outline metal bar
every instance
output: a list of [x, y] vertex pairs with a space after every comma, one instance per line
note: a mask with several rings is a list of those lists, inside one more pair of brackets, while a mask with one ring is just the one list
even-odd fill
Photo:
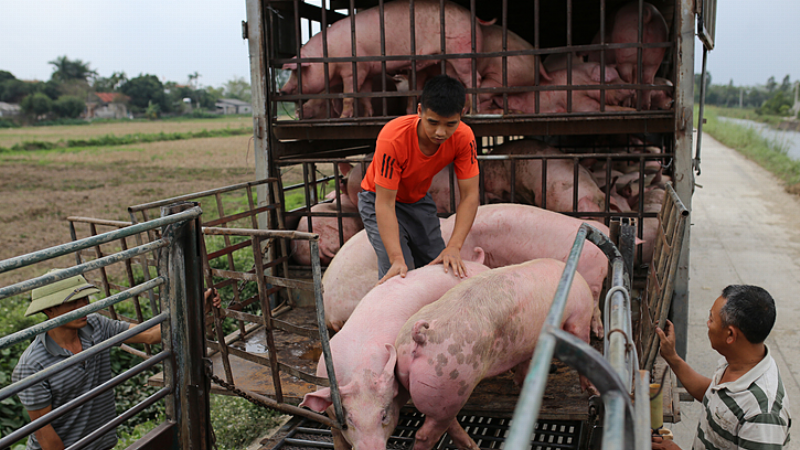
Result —
[[634, 432], [635, 436], [635, 446], [636, 450], [651, 450], [652, 442], [651, 434], [650, 399], [649, 387], [650, 373], [645, 370], [640, 370], [637, 379], [635, 393], [635, 428]]
[[274, 238], [297, 239], [307, 240], [318, 239], [318, 234], [312, 233], [283, 230], [261, 230], [234, 228], [213, 228], [203, 227], [203, 233], [207, 235], [228, 235], [251, 236], [256, 236], [264, 238]]
[[700, 91], [700, 101], [698, 113], [697, 136], [697, 142], [695, 154], [693, 161], [694, 170], [698, 176], [701, 174], [700, 164], [701, 160], [702, 136], [702, 131], [704, 120], [704, 112], [706, 76], [707, 59], [708, 49], [704, 46], [702, 51], [703, 53], [701, 78]]
[[256, 216], [258, 214], [279, 208], [279, 204], [270, 204], [257, 208], [251, 207], [249, 210], [236, 214], [219, 218], [214, 220], [202, 223], [205, 226], [212, 227], [231, 222], [244, 218]]
[[77, 319], [106, 308], [111, 305], [115, 304], [128, 299], [140, 293], [164, 284], [166, 280], [162, 276], [147, 282], [136, 286], [128, 290], [106, 298], [40, 323], [15, 333], [0, 338], [0, 349], [4, 349], [20, 342], [32, 339], [37, 335], [51, 330]]
[[96, 354], [108, 349], [158, 324], [163, 322], [169, 318], [169, 314], [165, 312], [149, 320], [111, 338], [63, 361], [50, 366], [43, 370], [31, 376], [10, 385], [0, 390], [0, 400], [4, 400], [41, 381], [71, 366], [84, 362]]
[[[81, 223], [101, 225], [106, 226], [120, 228], [131, 226], [133, 223], [131, 222], [119, 221], [94, 218], [78, 216], [69, 216], [66, 220], [70, 222], [70, 225], [74, 232], [74, 226], [73, 226], [75, 222]], [[72, 237], [73, 242], [78, 239], [73, 232]]]
[[269, 352], [269, 359], [276, 400], [279, 404], [284, 402], [279, 371], [277, 356], [277, 348], [274, 341], [273, 328], [271, 313], [267, 292], [267, 286], [263, 276], [264, 272], [263, 262], [258, 250], [260, 241], [259, 237], [253, 236], [251, 240], [254, 251], [254, 262], [256, 267], [258, 292], [261, 308], [262, 318], [265, 329], [266, 342]]
[[626, 419], [624, 393], [615, 391], [603, 395], [605, 410], [604, 424], [601, 449], [622, 449], [626, 448], [625, 431]]
[[[98, 259], [79, 265], [53, 272], [0, 289], [0, 300], [19, 294], [69, 278], [98, 268], [107, 266], [151, 251], [165, 247], [170, 244], [163, 239], [148, 244]], [[57, 249], [62, 246], [52, 248]]]
[[[111, 295], [108, 279], [107, 273], [104, 267], [102, 267], [99, 269], [101, 276], [100, 278], [103, 289], [103, 294], [107, 297]], [[102, 259], [103, 255], [100, 245], [94, 246], [95, 255], [95, 259]], [[111, 318], [114, 320], [118, 320], [117, 314], [113, 306], [109, 306], [109, 310], [111, 314]], [[90, 232], [92, 236], [97, 236], [96, 224], [90, 224]]]
[[136, 375], [168, 358], [171, 354], [166, 352], [162, 352], [133, 367], [102, 384], [46, 414], [9, 434], [0, 440], [0, 448], [5, 448], [17, 441], [43, 427], [79, 406], [95, 398], [107, 390], [111, 389]]
[[[153, 202], [140, 204], [128, 207], [129, 213], [133, 213], [178, 203], [209, 196], [219, 193], [226, 193], [247, 187], [258, 186], [275, 181], [275, 178], [262, 178], [262, 179], [234, 184], [222, 187], [194, 193], [182, 195]], [[79, 216], [75, 219], [81, 219]], [[89, 219], [92, 220], [99, 220], [97, 219]]]
[[0, 274], [13, 270], [65, 255], [119, 239], [157, 228], [162, 226], [193, 219], [201, 213], [200, 208], [194, 208], [180, 214], [135, 225], [118, 230], [114, 230], [97, 236], [86, 238], [73, 242], [8, 259], [0, 261]]
[[100, 436], [115, 428], [120, 424], [137, 414], [149, 406], [160, 400], [173, 392], [172, 386], [163, 388], [147, 398], [132, 408], [128, 410], [110, 422], [80, 440], [65, 450], [77, 450], [87, 446]]
[[341, 395], [334, 367], [330, 345], [330, 340], [325, 322], [321, 280], [321, 269], [319, 257], [319, 239], [313, 239], [310, 241], [311, 249], [311, 266], [313, 279], [315, 303], [316, 308], [319, 333], [326, 369], [330, 382], [331, 395], [338, 424], [342, 429], [346, 428], [346, 424], [341, 399]]
[[[137, 322], [140, 323], [144, 321], [144, 316], [141, 307], [138, 294], [133, 296], [133, 300]], [[129, 287], [133, 287], [135, 284], [135, 279], [133, 273], [131, 260], [125, 260], [124, 265], [125, 263], [126, 274], [128, 281]], [[120, 238], [122, 251], [128, 250], [127, 242], [126, 238]], [[149, 344], [145, 344], [145, 355], [151, 355], [151, 349]], [[127, 290], [120, 287], [114, 288], [120, 291]], [[155, 314], [155, 311], [151, 311], [151, 314]]]

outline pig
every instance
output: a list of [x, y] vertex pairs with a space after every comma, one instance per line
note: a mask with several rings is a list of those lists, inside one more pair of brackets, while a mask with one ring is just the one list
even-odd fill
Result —
[[[541, 159], [520, 159], [516, 160], [515, 193], [525, 203], [547, 208], [552, 211], [573, 212], [574, 170], [578, 170], [578, 195], [577, 212], [600, 212], [605, 210], [605, 194], [599, 188], [590, 172], [580, 164], [575, 168], [572, 159], [547, 159], [546, 202], [542, 192], [543, 164]], [[489, 160], [484, 163], [484, 190], [494, 198], [514, 201], [510, 197], [510, 182], [506, 174], [511, 172], [511, 161], [503, 161]], [[492, 155], [564, 155], [558, 150], [548, 146], [540, 141], [524, 139], [506, 142], [493, 150]], [[611, 206], [618, 209], [617, 199], [611, 198]]]
[[370, 243], [365, 230], [361, 230], [345, 243], [326, 269], [322, 279], [323, 293], [323, 301], [327, 328], [339, 332], [360, 301], [378, 281], [378, 266], [376, 253]]
[[[641, 247], [642, 251], [642, 261], [646, 263], [652, 260], [655, 246], [658, 234], [659, 222], [659, 218], [643, 218], [643, 238], [644, 242]], [[655, 188], [644, 193], [644, 212], [651, 213], [660, 213], [664, 201], [665, 189]]]
[[[339, 223], [337, 217], [312, 217], [312, 232], [320, 235], [319, 246], [320, 260], [323, 265], [327, 265], [340, 249], [339, 232]], [[291, 245], [293, 258], [298, 263], [304, 265], [311, 265], [309, 242], [305, 240], [292, 240]], [[359, 216], [353, 217], [342, 217], [342, 234], [345, 242], [364, 227]], [[338, 204], [333, 202], [320, 203], [311, 207], [311, 212], [326, 213], [338, 213]], [[353, 213], [358, 214], [357, 208], [350, 201], [348, 195], [340, 194], [342, 213]], [[303, 217], [298, 224], [297, 231], [307, 232], [309, 231], [307, 218]]]
[[[415, 51], [417, 55], [431, 55], [443, 53], [472, 53], [472, 40], [470, 11], [450, 1], [444, 2], [446, 23], [445, 50], [440, 47], [440, 2], [435, 0], [415, 0]], [[329, 80], [325, 80], [323, 63], [300, 63], [302, 74], [302, 94], [313, 94], [323, 92], [326, 81], [333, 85], [342, 84], [344, 94], [352, 94], [354, 90], [354, 77], [357, 76], [355, 92], [371, 91], [371, 76], [381, 73], [382, 62], [357, 62], [357, 71], [353, 74], [353, 64], [349, 62], [328, 63]], [[399, 0], [384, 4], [385, 55], [390, 56], [411, 54], [409, 30], [409, 1]], [[378, 6], [358, 12], [355, 17], [356, 37], [356, 56], [381, 55], [381, 48], [379, 7]], [[343, 19], [333, 24], [327, 31], [328, 57], [352, 57], [351, 46], [351, 27], [349, 19]], [[480, 74], [473, 86], [471, 72], [471, 61], [467, 58], [448, 60], [459, 80], [468, 88], [480, 86]], [[322, 36], [319, 32], [302, 47], [300, 57], [305, 58], [323, 57]], [[283, 70], [292, 70], [292, 75], [279, 91], [284, 94], [293, 94], [299, 91], [297, 76], [298, 62], [283, 65]], [[411, 67], [410, 59], [386, 61], [386, 70], [390, 73], [396, 73]], [[345, 97], [341, 117], [354, 117], [354, 97]], [[482, 49], [482, 27], [476, 27], [474, 39], [477, 51]], [[436, 60], [422, 60], [416, 62], [416, 70], [422, 70], [436, 63]], [[373, 114], [371, 102], [364, 101], [365, 117]]]
[[[610, 31], [604, 42], [610, 43], [637, 43], [639, 27], [638, 22], [639, 6], [638, 2], [631, 2], [626, 4], [616, 12], [609, 27]], [[667, 24], [658, 9], [653, 5], [647, 2], [643, 2], [642, 18], [643, 32], [641, 41], [645, 44], [667, 42], [668, 36]], [[620, 78], [627, 84], [638, 84], [638, 48], [622, 48], [606, 52], [606, 64], [615, 64]], [[666, 47], [642, 49], [642, 64], [643, 70], [641, 82], [645, 84], [653, 84], [655, 75], [661, 64], [666, 51]], [[650, 109], [650, 101], [651, 93], [656, 91], [645, 91], [648, 95], [643, 95], [642, 102], [643, 109]], [[587, 61], [594, 62], [600, 62], [600, 52], [589, 52]], [[600, 42], [599, 36], [596, 36], [593, 45]], [[659, 99], [659, 105], [663, 106], [663, 101]]]
[[[539, 113], [543, 114], [567, 112], [567, 90], [562, 90], [539, 91], [540, 101], [540, 108]], [[599, 85], [600, 81], [601, 68], [598, 63], [573, 64], [572, 73], [572, 86]], [[573, 90], [571, 112], [593, 112], [600, 111], [600, 90]], [[536, 92], [527, 92], [508, 95], [508, 110], [516, 113], [535, 114], [535, 100]], [[633, 109], [627, 107], [617, 106], [634, 94], [631, 90], [623, 89], [610, 89], [605, 91], [605, 111], [628, 111]], [[541, 86], [567, 86], [567, 73], [566, 69], [549, 72], [550, 79], [542, 82]], [[616, 69], [611, 66], [605, 66], [605, 81], [606, 85], [620, 84], [622, 82]], [[495, 106], [488, 108], [487, 113], [503, 114], [503, 99], [501, 95], [496, 95], [491, 98]]]
[[[566, 264], [552, 259], [539, 259], [521, 264], [492, 270], [473, 276], [450, 290], [437, 301], [420, 309], [403, 326], [396, 339], [397, 379], [409, 391], [415, 407], [425, 415], [425, 422], [415, 435], [414, 450], [431, 450], [446, 430], [458, 449], [480, 450], [458, 422], [456, 416], [480, 381], [516, 368], [515, 379], [521, 385]], [[590, 323], [592, 315], [592, 293], [580, 274], [576, 273], [570, 289], [560, 327], [588, 343], [590, 339]], [[588, 381], [581, 377], [581, 386], [585, 391], [589, 386]]]
[[[406, 277], [394, 277], [371, 290], [363, 299], [343, 327], [330, 341], [332, 358], [345, 412], [347, 429], [342, 431], [334, 429], [334, 441], [336, 450], [349, 448], [348, 443], [357, 449], [384, 449], [388, 440], [398, 421], [400, 408], [406, 403], [409, 394], [399, 386], [395, 376], [396, 354], [394, 344], [399, 331], [405, 322], [422, 307], [439, 299], [446, 292], [463, 280], [452, 273], [445, 273], [441, 265], [432, 265], [409, 271]], [[305, 395], [300, 405], [321, 413], [332, 406], [331, 389], [326, 387]], [[489, 270], [479, 262], [466, 261], [468, 276], [475, 276]], [[319, 361], [316, 374], [320, 377], [328, 377], [323, 355]]]
[[[345, 243], [326, 269], [322, 279], [323, 291], [323, 299], [327, 328], [335, 331], [339, 331], [355, 309], [359, 302], [375, 285], [379, 281], [378, 273], [377, 256], [366, 235], [366, 231], [362, 230]], [[464, 260], [477, 261], [483, 259], [483, 252], [474, 248], [470, 251], [462, 250]], [[444, 221], [440, 218], [440, 224]]]
[[[297, 114], [300, 119], [320, 119], [328, 117], [325, 99], [312, 99], [303, 103]], [[386, 100], [387, 105], [386, 116], [398, 116], [404, 114], [404, 100], [400, 97], [387, 97]], [[330, 117], [339, 117], [342, 112], [343, 104], [342, 99], [330, 99], [331, 110]], [[382, 115], [383, 107], [383, 99], [379, 97], [370, 98], [370, 109], [373, 113], [377, 111]], [[382, 85], [380, 73], [372, 77], [371, 84], [372, 92], [382, 92]], [[386, 86], [386, 92], [398, 92], [399, 90], [393, 77], [387, 77]], [[330, 93], [341, 93], [343, 90], [342, 84], [330, 87]], [[362, 107], [361, 116], [365, 111]]]
[[[609, 232], [608, 227], [598, 222], [582, 220], [528, 205], [514, 204], [492, 204], [479, 207], [471, 229], [463, 245], [461, 254], [464, 259], [471, 254], [471, 248], [481, 247], [485, 254], [484, 264], [491, 268], [496, 268], [525, 262], [533, 259], [550, 258], [566, 261], [580, 225], [585, 222], [608, 236]], [[592, 332], [599, 337], [603, 337], [603, 325], [598, 303], [608, 268], [608, 260], [604, 253], [593, 244], [586, 242], [578, 262], [577, 270], [589, 285], [595, 304], [592, 322]], [[450, 217], [441, 224], [442, 235], [446, 242], [450, 239], [455, 222], [455, 217]]]
[[[650, 109], [670, 110], [674, 101], [670, 91], [660, 90], [650, 91]], [[654, 80], [654, 84], [662, 86], [668, 86], [672, 87], [673, 83], [669, 80], [657, 77]]]

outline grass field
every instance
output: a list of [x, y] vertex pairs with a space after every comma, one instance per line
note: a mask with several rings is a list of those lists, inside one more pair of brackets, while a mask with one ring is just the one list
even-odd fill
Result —
[[140, 120], [125, 122], [103, 122], [80, 126], [63, 126], [31, 127], [0, 129], [0, 147], [11, 147], [16, 144], [31, 141], [56, 142], [60, 140], [81, 139], [111, 135], [121, 136], [140, 133], [144, 134], [184, 132], [192, 132], [230, 128], [234, 129], [252, 127], [252, 117], [231, 116], [211, 119], [148, 121]]
[[[4, 246], [0, 246], [0, 260], [67, 242], [71, 239], [66, 218], [71, 215], [116, 220], [128, 220], [128, 206], [219, 187], [254, 179], [254, 157], [250, 134], [230, 137], [181, 140], [132, 145], [7, 152], [0, 154], [0, 232]], [[84, 126], [62, 126], [1, 130], [0, 141], [10, 133], [25, 135], [26, 139], [63, 139], [67, 136], [84, 137], [109, 134], [126, 135], [138, 132], [155, 132], [200, 131], [214, 127], [244, 127], [251, 123], [248, 118], [206, 120], [114, 123]], [[50, 267], [73, 265], [75, 260], [60, 259], [0, 276], [0, 286], [40, 274]]]

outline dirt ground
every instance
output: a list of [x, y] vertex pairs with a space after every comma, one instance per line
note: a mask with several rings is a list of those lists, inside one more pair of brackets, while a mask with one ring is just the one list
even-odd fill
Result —
[[[112, 147], [0, 154], [0, 234], [3, 243], [0, 247], [0, 260], [28, 253], [70, 241], [69, 225], [65, 220], [70, 215], [116, 220], [129, 220], [127, 210], [129, 206], [228, 185], [254, 179], [254, 162], [251, 135], [233, 137], [198, 139]], [[0, 276], [0, 287], [44, 273], [47, 268], [74, 265], [74, 258], [51, 261]], [[121, 135], [136, 132], [127, 129], [115, 133]], [[169, 127], [165, 132], [179, 131]]]

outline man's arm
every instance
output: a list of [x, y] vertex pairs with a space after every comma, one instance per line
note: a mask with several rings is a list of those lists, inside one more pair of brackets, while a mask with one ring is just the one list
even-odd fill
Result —
[[[61, 450], [65, 448], [61, 439], [57, 434], [51, 424], [48, 424], [35, 432], [36, 438], [43, 450]], [[29, 410], [27, 411], [31, 421], [33, 421], [52, 411], [52, 406], [48, 405], [47, 407], [36, 410]]]
[[702, 402], [703, 397], [711, 382], [710, 378], [703, 376], [690, 367], [675, 351], [675, 334], [673, 325], [668, 319], [666, 325], [663, 330], [659, 327], [655, 329], [661, 341], [661, 348], [660, 353], [686, 389], [688, 393], [697, 400]]
[[[145, 344], [157, 344], [161, 343], [161, 325], [159, 324], [145, 331], [138, 334], [124, 341], [125, 343], [130, 344], [136, 344], [140, 343]], [[139, 324], [130, 324], [129, 329], [133, 328]]]
[[433, 260], [430, 264], [434, 264], [443, 263], [445, 272], [447, 272], [448, 267], [452, 267], [454, 273], [461, 277], [467, 276], [466, 268], [460, 255], [461, 248], [471, 228], [475, 218], [479, 204], [479, 175], [471, 178], [463, 180], [458, 180], [458, 184], [460, 192], [460, 202], [456, 212], [455, 223], [451, 237], [446, 247], [437, 258]]
[[396, 215], [395, 206], [397, 191], [384, 188], [380, 186], [376, 185], [376, 192], [375, 209], [376, 219], [380, 236], [391, 264], [390, 268], [383, 278], [377, 283], [380, 284], [392, 277], [398, 275], [405, 277], [408, 271], [400, 243], [399, 236], [399, 227]]

